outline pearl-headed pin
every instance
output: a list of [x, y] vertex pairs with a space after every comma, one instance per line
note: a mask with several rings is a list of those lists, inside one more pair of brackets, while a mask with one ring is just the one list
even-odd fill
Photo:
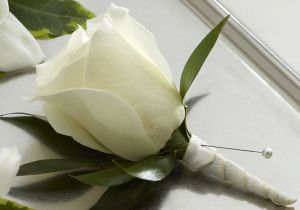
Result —
[[218, 146], [203, 144], [201, 145], [205, 147], [210, 147], [214, 148], [223, 149], [239, 151], [248, 152], [256, 153], [260, 153], [264, 158], [268, 159], [272, 157], [273, 153], [272, 149], [270, 148], [266, 148], [261, 151], [253, 150], [244, 149], [236, 148], [226, 147]]

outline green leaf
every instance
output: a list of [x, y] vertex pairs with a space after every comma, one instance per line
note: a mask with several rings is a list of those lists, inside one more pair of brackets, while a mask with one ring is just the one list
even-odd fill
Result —
[[2, 117], [2, 119], [10, 117], [19, 116], [19, 115], [21, 116], [25, 116], [37, 118], [41, 120], [43, 120], [47, 122], [47, 118], [44, 116], [33, 114], [21, 112], [14, 112], [12, 113], [8, 113], [0, 115], [0, 120]]
[[191, 135], [188, 130], [186, 124], [186, 117], [184, 121], [185, 122], [182, 122], [181, 126], [173, 132], [171, 137], [167, 143], [167, 144], [160, 152], [160, 154], [163, 154], [167, 152], [175, 152], [177, 159], [181, 160], [185, 153], [190, 139]]
[[134, 177], [141, 179], [152, 181], [158, 181], [164, 178], [169, 175], [175, 165], [176, 161], [176, 156], [174, 152], [158, 156], [154, 156], [140, 162], [136, 163], [130, 162], [126, 162], [120, 163], [116, 161], [112, 161], [115, 163], [116, 167], [114, 167], [78, 176], [71, 176], [80, 182], [94, 186], [114, 186], [122, 184], [134, 179]]
[[211, 50], [215, 44], [219, 36], [219, 35], [223, 28], [229, 17], [228, 15], [226, 18], [225, 18], [213, 29], [207, 35], [200, 43], [196, 48], [190, 57], [185, 65], [184, 69], [181, 76], [180, 85], [180, 93], [182, 97], [183, 98], [184, 98], [189, 88], [200, 70]]
[[9, 4], [10, 10], [36, 38], [43, 39], [47, 39], [56, 37], [71, 33], [77, 29], [79, 24], [84, 27], [86, 26], [86, 20], [95, 17], [93, 13], [74, 0], [13, 0], [9, 0]]
[[93, 160], [99, 162], [99, 161], [103, 162], [107, 164], [111, 163], [112, 156], [89, 148], [82, 145], [73, 140], [71, 137], [66, 136], [56, 133], [49, 123], [46, 121], [45, 117], [30, 114], [20, 113], [12, 113], [10, 114], [0, 115], [0, 120], [10, 123], [17, 126], [27, 132], [34, 137], [34, 139], [42, 143], [55, 152], [65, 158], [70, 159]]
[[30, 200], [38, 200], [46, 203], [50, 201], [52, 202], [57, 201], [61, 202], [62, 201], [72, 200], [73, 199], [81, 196], [92, 188], [88, 185], [84, 184], [77, 181], [65, 174], [63, 174], [32, 183], [21, 186], [13, 187], [10, 191], [10, 195], [16, 198]]
[[29, 208], [16, 203], [17, 202], [8, 201], [10, 200], [2, 199], [0, 197], [0, 210], [34, 210]]
[[132, 180], [134, 177], [128, 174], [118, 167], [112, 167], [107, 169], [103, 169], [98, 171], [78, 176], [70, 175], [73, 178], [83, 183], [93, 186], [114, 186], [122, 184]]
[[0, 79], [5, 77], [5, 72], [0, 71]]
[[128, 183], [113, 187], [110, 187], [104, 194], [96, 204], [91, 208], [88, 210], [121, 210], [119, 209], [126, 210], [130, 210], [144, 200], [149, 194], [153, 188], [154, 184], [155, 183], [143, 180], [141, 180], [135, 179], [135, 180], [128, 182]]
[[178, 128], [178, 129], [174, 131], [172, 135], [165, 148], [167, 151], [171, 151], [186, 150], [189, 140], [187, 134], [185, 130], [183, 129]]
[[130, 175], [138, 178], [141, 179], [152, 181], [159, 181], [169, 175], [175, 165], [176, 161], [176, 156], [174, 152], [171, 153], [159, 156], [154, 156], [146, 159], [140, 162], [134, 164], [128, 167], [128, 163], [127, 165], [114, 161], [115, 164], [125, 172]]
[[20, 176], [33, 175], [49, 173], [56, 172], [71, 170], [83, 168], [88, 168], [95, 167], [99, 168], [101, 166], [95, 162], [81, 160], [69, 159], [48, 159], [46, 160], [40, 160], [33, 162], [28, 163], [21, 166], [17, 175]]

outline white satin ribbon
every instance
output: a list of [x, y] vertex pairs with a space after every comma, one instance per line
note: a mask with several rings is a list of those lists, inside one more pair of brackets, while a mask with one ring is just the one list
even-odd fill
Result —
[[257, 177], [250, 174], [244, 169], [232, 161], [225, 158], [214, 149], [207, 147], [203, 147], [202, 144], [207, 144], [196, 136], [194, 134], [190, 140], [187, 150], [183, 158], [183, 163], [193, 171], [201, 171], [206, 174], [210, 175], [222, 180], [229, 182], [234, 186], [239, 189], [249, 192], [251, 192], [264, 198], [269, 199], [276, 205], [285, 206], [290, 205], [296, 202], [296, 199], [288, 197], [288, 196], [280, 192], [272, 186], [265, 183]]

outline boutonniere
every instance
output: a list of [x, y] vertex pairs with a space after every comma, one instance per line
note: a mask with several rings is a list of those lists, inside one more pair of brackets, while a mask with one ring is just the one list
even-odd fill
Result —
[[19, 126], [24, 129], [28, 130], [47, 144], [49, 148], [61, 155], [62, 159], [46, 159], [24, 164], [20, 168], [18, 176], [34, 175], [55, 172], [59, 172], [66, 178], [90, 186], [105, 186], [110, 187], [90, 209], [130, 209], [145, 199], [171, 172], [177, 162], [181, 162], [193, 171], [200, 171], [232, 184], [238, 188], [271, 200], [275, 204], [285, 206], [293, 203], [297, 200], [288, 197], [249, 173], [232, 161], [228, 160], [212, 148], [206, 147], [206, 143], [190, 132], [186, 125], [186, 117], [185, 96], [214, 45], [229, 17], [224, 19], [212, 29], [196, 48], [188, 60], [182, 72], [179, 91], [175, 86], [169, 66], [158, 48], [154, 36], [143, 26], [130, 16], [128, 10], [112, 4], [105, 14], [87, 21], [86, 31], [80, 27], [72, 34], [64, 49], [51, 59], [37, 66], [37, 88], [30, 100], [42, 102], [46, 117], [27, 114], [3, 115], [1, 119]]

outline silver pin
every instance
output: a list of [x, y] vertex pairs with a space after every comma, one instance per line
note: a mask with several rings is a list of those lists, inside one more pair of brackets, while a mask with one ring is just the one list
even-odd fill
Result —
[[202, 146], [207, 147], [209, 147], [221, 149], [233, 150], [246, 152], [259, 153], [265, 158], [268, 159], [272, 157], [273, 153], [272, 149], [270, 148], [266, 148], [261, 151], [253, 150], [244, 149], [236, 148], [226, 147], [218, 146], [210, 145], [202, 144]]

